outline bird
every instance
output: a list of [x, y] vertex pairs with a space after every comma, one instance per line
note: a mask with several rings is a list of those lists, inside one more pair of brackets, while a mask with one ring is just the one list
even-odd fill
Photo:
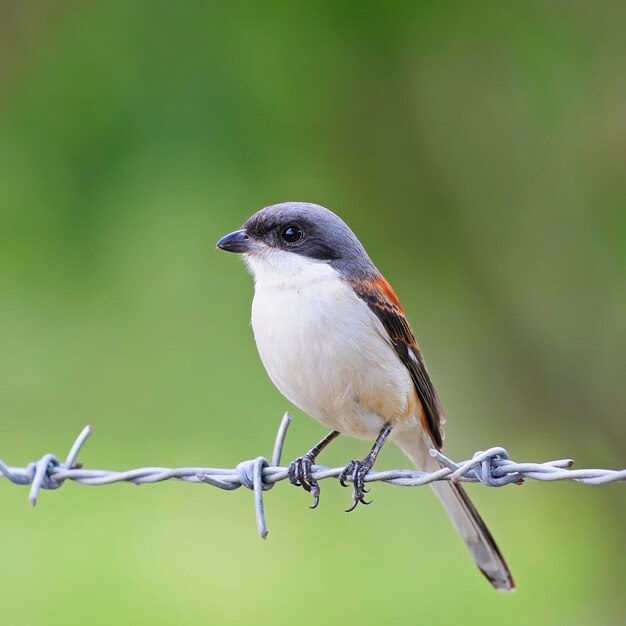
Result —
[[[240, 229], [220, 238], [216, 248], [241, 255], [255, 281], [251, 323], [258, 352], [270, 380], [290, 402], [328, 428], [331, 432], [305, 454], [289, 464], [289, 482], [310, 492], [314, 499], [312, 509], [319, 503], [320, 487], [310, 471], [321, 451], [341, 434], [375, 442], [363, 460], [351, 460], [339, 476], [342, 486], [352, 485], [352, 509], [366, 501], [365, 479], [386, 440], [392, 440], [421, 471], [437, 471], [441, 466], [429, 451], [443, 448], [445, 413], [397, 294], [372, 261], [360, 241], [340, 217], [325, 207], [307, 202], [285, 202], [263, 208], [252, 215]], [[510, 591], [516, 587], [506, 562], [487, 527], [460, 483], [439, 480], [431, 484], [481, 572], [497, 590]]]

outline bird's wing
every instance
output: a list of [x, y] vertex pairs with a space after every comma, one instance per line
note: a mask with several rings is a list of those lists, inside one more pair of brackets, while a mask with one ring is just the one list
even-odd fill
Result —
[[445, 415], [440, 401], [427, 371], [425, 363], [400, 303], [393, 289], [382, 275], [374, 279], [355, 281], [351, 281], [352, 286], [357, 294], [368, 306], [381, 322], [398, 356], [409, 371], [424, 411], [425, 423], [435, 444], [441, 448], [443, 441], [443, 434], [442, 425], [445, 421]]

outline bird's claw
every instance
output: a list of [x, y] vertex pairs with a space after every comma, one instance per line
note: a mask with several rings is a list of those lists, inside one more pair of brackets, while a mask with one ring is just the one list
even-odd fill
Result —
[[373, 465], [374, 461], [369, 456], [360, 461], [355, 460], [351, 460], [339, 476], [339, 482], [343, 487], [347, 487], [346, 481], [351, 482], [353, 486], [352, 505], [345, 512], [351, 512], [360, 503], [368, 506], [372, 501], [365, 500], [365, 494], [370, 491], [365, 486], [365, 477]]
[[319, 505], [320, 489], [317, 481], [313, 478], [311, 469], [314, 463], [314, 458], [307, 454], [297, 458], [289, 465], [288, 472], [288, 479], [292, 485], [301, 487], [313, 496], [313, 503], [309, 508], [314, 509]]

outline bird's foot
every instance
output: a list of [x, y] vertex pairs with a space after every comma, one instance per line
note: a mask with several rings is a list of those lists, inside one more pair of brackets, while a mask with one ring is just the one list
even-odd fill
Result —
[[375, 461], [375, 456], [370, 454], [360, 461], [351, 460], [339, 476], [340, 484], [344, 487], [348, 486], [346, 482], [351, 482], [353, 486], [352, 505], [345, 512], [353, 511], [359, 503], [366, 505], [371, 504], [371, 500], [367, 501], [364, 495], [370, 491], [365, 488], [365, 476], [373, 466]]
[[297, 458], [289, 465], [288, 472], [288, 479], [292, 485], [302, 487], [305, 491], [310, 493], [313, 497], [313, 504], [309, 507], [312, 509], [316, 508], [319, 503], [320, 493], [320, 489], [317, 481], [313, 478], [311, 470], [316, 457], [308, 453], [303, 456]]

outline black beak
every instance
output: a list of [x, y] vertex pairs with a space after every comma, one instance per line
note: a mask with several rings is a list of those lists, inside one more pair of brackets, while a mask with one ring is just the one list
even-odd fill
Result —
[[236, 253], [244, 253], [249, 252], [256, 247], [256, 243], [247, 233], [245, 229], [235, 231], [223, 237], [217, 242], [216, 247], [223, 250]]

